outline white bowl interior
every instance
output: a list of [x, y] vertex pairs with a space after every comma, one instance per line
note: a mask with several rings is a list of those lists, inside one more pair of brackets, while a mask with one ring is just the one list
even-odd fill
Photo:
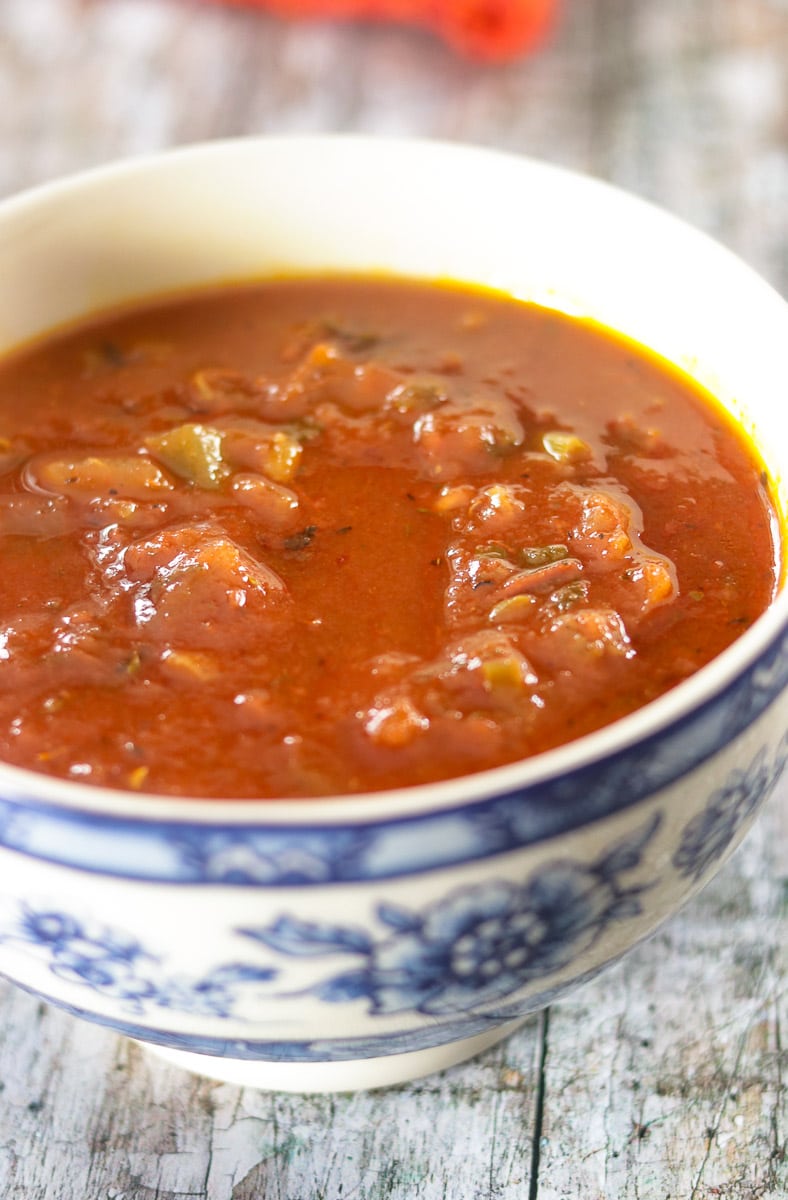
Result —
[[[776, 487], [784, 524], [788, 513], [788, 306], [759, 277], [716, 243], [654, 207], [598, 182], [522, 158], [450, 144], [350, 137], [303, 137], [219, 142], [103, 169], [23, 195], [0, 206], [0, 352], [56, 326], [133, 299], [219, 281], [323, 270], [380, 271], [475, 282], [602, 322], [656, 351], [700, 381], [738, 418], [756, 442]], [[788, 597], [783, 590], [769, 626], [786, 619]], [[683, 687], [649, 708], [665, 713]], [[643, 717], [630, 721], [632, 736], [643, 727]]]

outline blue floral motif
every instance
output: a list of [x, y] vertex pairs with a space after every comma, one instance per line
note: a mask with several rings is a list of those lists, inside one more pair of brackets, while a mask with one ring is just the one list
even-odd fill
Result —
[[299, 921], [285, 915], [266, 927], [238, 930], [279, 953], [300, 958], [342, 953], [357, 955], [362, 963], [309, 989], [326, 1001], [339, 1003], [364, 997], [372, 1014], [392, 1014], [413, 1011], [432, 1016], [448, 1016], [496, 1003], [529, 982], [565, 968], [595, 942], [610, 923], [639, 915], [644, 884], [625, 887], [618, 876], [639, 866], [642, 852], [662, 821], [657, 814], [634, 835], [616, 844], [594, 863], [588, 864], [569, 859], [557, 860], [540, 868], [523, 884], [496, 881], [457, 890], [428, 909], [423, 916], [389, 903], [379, 903], [375, 914], [387, 933], [377, 941], [363, 929]]
[[614, 962], [614, 958], [569, 981], [481, 1014], [438, 1021], [431, 1019], [417, 1027], [388, 1031], [382, 1035], [304, 1040], [276, 1040], [253, 1038], [231, 1038], [179, 1032], [141, 1025], [85, 1010], [51, 996], [46, 997], [49, 1002], [77, 1017], [88, 1020], [139, 1041], [197, 1053], [248, 1061], [273, 1062], [335, 1062], [386, 1056], [437, 1047], [487, 1032], [492, 1028], [533, 1014], [574, 988], [593, 978]]
[[679, 874], [697, 881], [724, 855], [740, 829], [771, 793], [780, 777], [788, 759], [788, 734], [782, 740], [773, 761], [768, 763], [765, 749], [760, 751], [746, 769], [734, 771], [724, 787], [715, 792], [707, 806], [686, 825], [672, 862]]
[[0, 935], [0, 942], [29, 944], [45, 957], [52, 973], [60, 979], [81, 985], [119, 1001], [127, 1013], [142, 1014], [150, 1007], [198, 1015], [225, 1017], [232, 1015], [238, 985], [271, 981], [277, 974], [274, 968], [243, 964], [225, 964], [198, 980], [162, 975], [157, 958], [144, 950], [137, 940], [120, 931], [103, 926], [95, 927], [63, 912], [52, 910], [37, 910], [24, 906], [15, 929]]

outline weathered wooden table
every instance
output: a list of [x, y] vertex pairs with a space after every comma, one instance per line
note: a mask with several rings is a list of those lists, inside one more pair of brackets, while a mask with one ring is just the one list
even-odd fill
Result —
[[[110, 1033], [77, 1022], [0, 982], [0, 1196], [17, 1200], [383, 1200], [594, 1200], [598, 1198], [775, 1200], [788, 1194], [785, 1072], [788, 791], [785, 781], [744, 845], [705, 893], [622, 965], [529, 1023], [510, 1040], [473, 1063], [414, 1085], [356, 1096], [292, 1098], [200, 1081], [159, 1063]], [[290, 26], [269, 17], [170, 0], [0, 0], [0, 194], [112, 158], [205, 138], [251, 132], [349, 130], [428, 135], [493, 144], [590, 171], [652, 198], [721, 238], [788, 294], [788, 3], [777, 0], [567, 0], [552, 41], [537, 55], [505, 67], [485, 68], [460, 60], [424, 34], [380, 27]]]

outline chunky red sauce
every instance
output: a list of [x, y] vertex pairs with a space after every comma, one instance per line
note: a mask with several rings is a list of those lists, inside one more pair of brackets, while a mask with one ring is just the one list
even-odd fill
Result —
[[592, 325], [480, 291], [390, 280], [341, 278], [279, 281], [210, 292], [106, 317], [10, 356], [0, 376], [0, 759], [62, 777], [127, 789], [220, 797], [297, 797], [396, 787], [473, 772], [534, 754], [605, 725], [671, 688], [729, 645], [768, 606], [776, 581], [775, 521], [759, 463], [729, 418], [690, 382], [646, 353]]

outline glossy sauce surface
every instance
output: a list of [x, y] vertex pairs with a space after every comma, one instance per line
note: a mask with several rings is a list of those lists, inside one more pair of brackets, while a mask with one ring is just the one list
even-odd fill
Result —
[[729, 645], [769, 605], [777, 580], [776, 522], [759, 461], [731, 420], [689, 381], [641, 350], [597, 327], [482, 291], [386, 279], [289, 279], [218, 290], [102, 318], [13, 355], [0, 368], [0, 758], [58, 776], [133, 790], [219, 797], [297, 797], [391, 788], [473, 772], [539, 752], [605, 725], [670, 689]]

